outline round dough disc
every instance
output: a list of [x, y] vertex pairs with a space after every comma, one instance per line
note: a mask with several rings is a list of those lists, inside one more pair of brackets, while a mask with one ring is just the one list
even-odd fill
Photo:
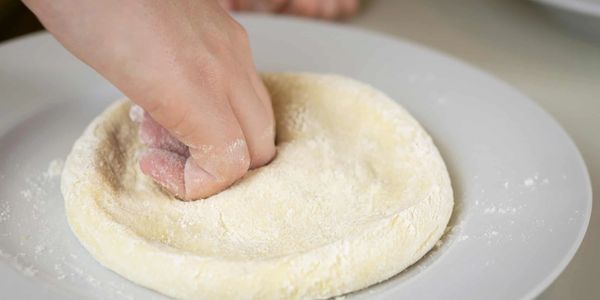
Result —
[[277, 126], [277, 157], [267, 166], [251, 171], [227, 190], [203, 200], [183, 202], [169, 195], [141, 173], [137, 161], [143, 148], [137, 138], [137, 125], [128, 118], [129, 101], [115, 103], [91, 123], [68, 157], [62, 179], [62, 187], [70, 226], [81, 242], [100, 263], [134, 282], [173, 297], [184, 299], [257, 298], [326, 298], [357, 290], [387, 279], [414, 263], [432, 248], [444, 232], [452, 211], [453, 193], [445, 164], [428, 134], [404, 109], [380, 92], [364, 84], [339, 75], [287, 74], [264, 74], [264, 81], [272, 97]]

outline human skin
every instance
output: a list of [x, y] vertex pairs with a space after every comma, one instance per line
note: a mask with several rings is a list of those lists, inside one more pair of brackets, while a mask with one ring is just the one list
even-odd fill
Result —
[[[153, 0], [104, 1], [78, 0], [24, 0], [25, 4], [35, 13], [47, 29], [70, 51], [101, 74], [147, 112], [142, 120], [142, 128], [154, 128], [154, 120], [167, 130], [150, 131], [143, 140], [150, 146], [140, 161], [141, 170], [181, 199], [189, 200], [207, 197], [229, 186], [251, 169], [268, 163], [275, 155], [273, 114], [269, 96], [254, 66], [246, 32], [215, 0], [184, 0], [173, 1]], [[170, 140], [164, 133], [170, 134], [186, 146], [172, 147], [172, 143], [166, 145], [160, 141]]]
[[350, 16], [356, 12], [358, 4], [358, 0], [220, 0], [221, 4], [229, 10], [250, 10], [291, 14], [308, 17], [327, 19], [336, 19]]
[[180, 199], [187, 200], [206, 198], [226, 188], [244, 175], [249, 169], [260, 167], [275, 157], [275, 133], [273, 113], [269, 96], [254, 66], [246, 32], [228, 13], [226, 9], [280, 12], [332, 19], [353, 13], [356, 9], [356, 0], [181, 0], [175, 1], [153, 0], [104, 1], [80, 0], [24, 0], [25, 4], [33, 11], [44, 25], [69, 51], [96, 70], [145, 111], [136, 109], [134, 116], [140, 124], [140, 138], [148, 147], [139, 160], [141, 170]]

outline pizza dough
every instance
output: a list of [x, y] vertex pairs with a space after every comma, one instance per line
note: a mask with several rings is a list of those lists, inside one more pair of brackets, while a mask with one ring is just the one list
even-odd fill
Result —
[[137, 161], [142, 147], [137, 138], [137, 125], [128, 119], [129, 101], [122, 101], [114, 104], [92, 122], [74, 147], [66, 162], [62, 180], [62, 187], [70, 226], [81, 242], [100, 263], [136, 283], [176, 298], [187, 299], [241, 298], [245, 299], [326, 298], [361, 289], [391, 277], [417, 261], [432, 248], [444, 232], [453, 208], [453, 193], [445, 165], [430, 137], [408, 113], [383, 94], [359, 82], [338, 76], [310, 74], [268, 74], [263, 77], [272, 97], [277, 125], [277, 157], [269, 165], [250, 172], [229, 189], [207, 199], [190, 202], [182, 202], [167, 194], [140, 172]]

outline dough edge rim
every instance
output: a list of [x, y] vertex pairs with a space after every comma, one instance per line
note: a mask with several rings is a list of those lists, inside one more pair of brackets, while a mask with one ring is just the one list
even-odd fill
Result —
[[[61, 185], [69, 225], [83, 246], [104, 266], [132, 281], [170, 296], [182, 299], [191, 299], [221, 297], [228, 298], [326, 298], [362, 289], [390, 278], [416, 262], [431, 250], [444, 233], [453, 211], [453, 193], [448, 172], [436, 146], [431, 142], [433, 149], [430, 159], [440, 160], [445, 172], [434, 173], [440, 186], [439, 193], [432, 195], [409, 208], [373, 222], [356, 236], [350, 236], [310, 250], [261, 260], [230, 260], [197, 255], [144, 239], [122, 224], [116, 221], [97, 204], [97, 199], [113, 196], [94, 192], [87, 187], [96, 185], [89, 175], [94, 169], [90, 166], [81, 165], [80, 157], [93, 156], [95, 147], [100, 141], [93, 132], [101, 122], [101, 117], [120, 107], [124, 102], [118, 101], [112, 104], [90, 123], [83, 134], [75, 143], [65, 163]], [[308, 73], [276, 73], [285, 74], [330, 77], [353, 82], [385, 97], [375, 97], [391, 102], [400, 109], [393, 113], [397, 117], [414, 119], [408, 112], [380, 91], [364, 83], [343, 76]], [[401, 239], [401, 233], [408, 230], [424, 231], [430, 234], [415, 234], [416, 238], [408, 242]], [[427, 133], [416, 120], [416, 129]], [[414, 247], [404, 248], [408, 243]], [[373, 244], [382, 246], [372, 248]], [[431, 215], [431, 211], [440, 213]]]

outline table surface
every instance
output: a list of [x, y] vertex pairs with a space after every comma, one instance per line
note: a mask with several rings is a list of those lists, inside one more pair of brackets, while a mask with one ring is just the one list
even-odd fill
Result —
[[[448, 54], [480, 68], [509, 83], [534, 100], [554, 117], [567, 131], [580, 149], [589, 170], [594, 191], [600, 191], [600, 79], [600, 40], [593, 40], [568, 29], [542, 7], [530, 1], [516, 0], [373, 0], [366, 2], [362, 12], [347, 23], [351, 25], [385, 33], [422, 44]], [[538, 299], [587, 299], [600, 296], [600, 285], [598, 281], [600, 260], [597, 256], [600, 251], [600, 210], [595, 209], [586, 236], [574, 259], [557, 280], [541, 295]], [[597, 192], [594, 198], [594, 206], [600, 199]]]

